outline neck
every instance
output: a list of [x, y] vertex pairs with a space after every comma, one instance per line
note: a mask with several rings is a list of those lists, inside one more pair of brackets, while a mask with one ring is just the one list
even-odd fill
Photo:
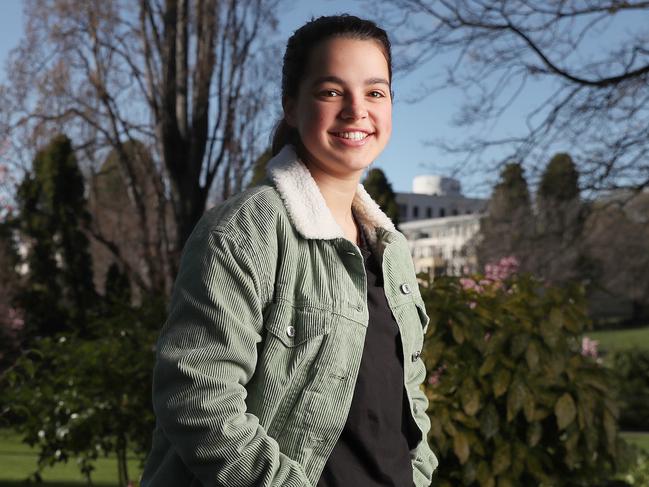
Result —
[[343, 230], [346, 238], [356, 243], [358, 242], [358, 233], [352, 212], [352, 203], [356, 193], [358, 184], [362, 175], [362, 171], [355, 172], [345, 177], [335, 176], [322, 171], [313, 166], [309, 166], [309, 170], [319, 189], [334, 219]]

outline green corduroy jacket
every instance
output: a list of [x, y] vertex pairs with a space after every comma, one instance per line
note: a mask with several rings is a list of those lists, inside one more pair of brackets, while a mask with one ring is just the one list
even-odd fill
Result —
[[[157, 423], [142, 480], [142, 486], [314, 487], [346, 422], [361, 360], [368, 319], [366, 277], [360, 249], [344, 237], [307, 168], [298, 160], [292, 147], [288, 146], [269, 162], [267, 183], [245, 191], [206, 213], [188, 239], [171, 299], [169, 314], [158, 341], [153, 386], [153, 402]], [[412, 415], [421, 431], [422, 440], [411, 453], [415, 487], [429, 486], [437, 461], [426, 440], [429, 427], [426, 398], [420, 387], [426, 373], [420, 354], [427, 320], [407, 242], [360, 184], [351, 208], [383, 265], [385, 295], [400, 330], [404, 361], [404, 382]]]

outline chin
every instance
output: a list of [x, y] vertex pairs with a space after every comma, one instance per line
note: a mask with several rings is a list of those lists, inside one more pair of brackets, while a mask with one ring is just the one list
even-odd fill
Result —
[[362, 171], [369, 167], [374, 160], [374, 157], [350, 157], [343, 155], [338, 155], [338, 157], [333, 157], [329, 159], [334, 163], [334, 167], [342, 169], [344, 168], [351, 172], [355, 172]]

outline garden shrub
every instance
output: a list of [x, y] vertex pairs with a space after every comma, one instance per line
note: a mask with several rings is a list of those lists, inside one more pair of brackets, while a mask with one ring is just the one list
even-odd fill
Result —
[[635, 450], [635, 457], [633, 462], [624, 474], [620, 476], [627, 484], [636, 487], [645, 487], [649, 486], [649, 454], [639, 448]]
[[157, 331], [164, 317], [164, 303], [155, 301], [135, 309], [128, 306], [120, 308], [113, 307], [105, 317], [95, 318], [90, 326], [93, 336], [86, 339], [70, 333], [35, 340], [32, 345], [2, 377], [3, 396], [1, 400], [4, 416], [11, 418], [11, 426], [21, 434], [25, 442], [39, 450], [38, 466], [33, 476], [39, 480], [42, 469], [58, 462], [76, 461], [89, 483], [94, 462], [98, 457], [116, 453], [118, 464], [119, 485], [125, 486], [130, 481], [126, 467], [126, 454], [134, 454], [142, 460], [149, 449], [154, 420], [151, 402], [151, 378], [154, 360], [154, 345]]
[[626, 430], [649, 430], [649, 351], [637, 349], [616, 352], [606, 357], [606, 361], [618, 378], [617, 385], [621, 411], [619, 420], [620, 428]]
[[618, 466], [618, 452], [625, 448], [617, 433], [618, 406], [611, 393], [613, 374], [588, 353], [582, 353], [580, 336], [588, 322], [583, 291], [576, 287], [551, 287], [527, 275], [512, 274], [516, 263], [504, 260], [500, 266], [488, 268], [487, 275], [465, 278], [441, 277], [431, 283], [422, 275], [422, 295], [431, 318], [422, 355], [428, 371], [425, 390], [430, 402], [429, 415], [431, 420], [430, 443], [440, 459], [433, 486], [462, 486], [501, 487], [527, 485], [552, 486], [594, 486], [612, 476]]

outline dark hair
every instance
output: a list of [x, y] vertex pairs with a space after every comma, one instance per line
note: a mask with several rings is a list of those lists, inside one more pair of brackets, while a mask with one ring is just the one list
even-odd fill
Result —
[[[283, 60], [282, 77], [282, 100], [297, 96], [300, 83], [309, 64], [309, 57], [314, 48], [322, 41], [336, 37], [341, 37], [362, 40], [373, 40], [378, 42], [381, 47], [387, 62], [390, 82], [392, 77], [392, 69], [391, 46], [387, 33], [373, 22], [350, 15], [345, 14], [333, 16], [323, 16], [310, 21], [301, 27], [289, 38]], [[299, 142], [299, 136], [295, 128], [289, 126], [283, 117], [276, 126], [273, 136], [271, 150], [273, 155], [275, 155], [288, 143], [298, 146]]]

